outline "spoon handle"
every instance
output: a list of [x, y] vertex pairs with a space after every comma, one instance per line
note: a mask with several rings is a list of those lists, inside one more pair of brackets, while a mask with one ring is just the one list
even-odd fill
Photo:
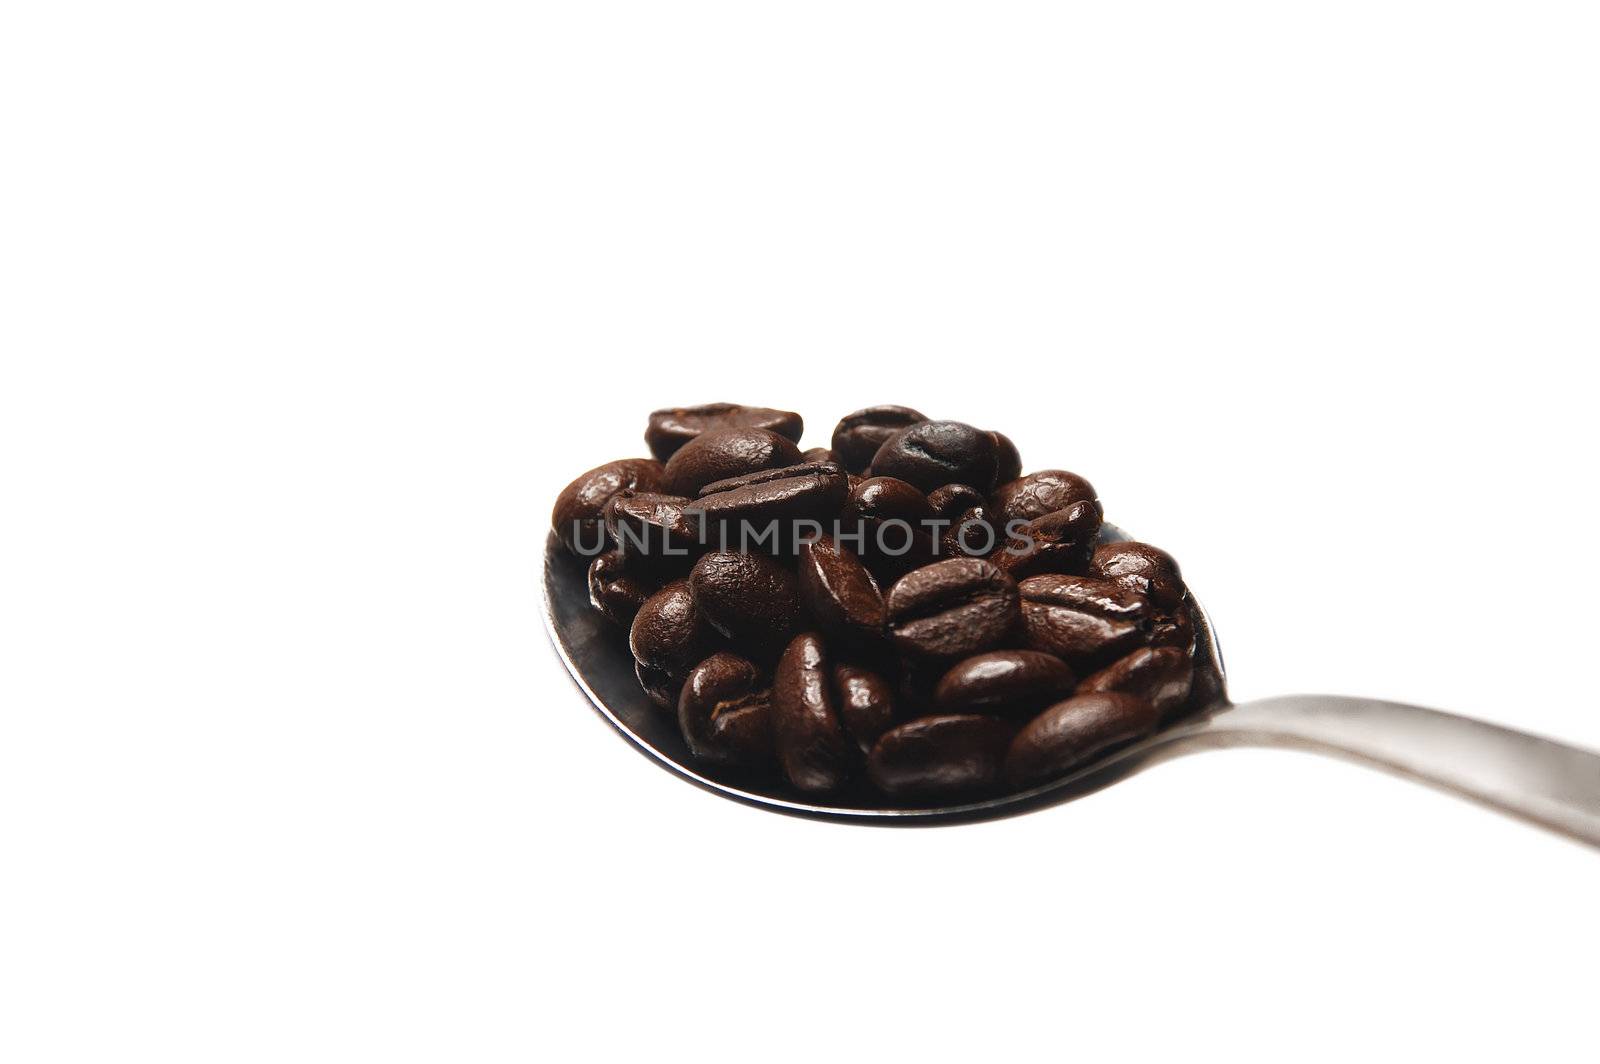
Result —
[[1288, 746], [1342, 757], [1449, 791], [1600, 847], [1600, 754], [1468, 718], [1415, 706], [1360, 698], [1303, 695], [1271, 698], [1229, 707], [1196, 725], [1199, 735], [1217, 745]]

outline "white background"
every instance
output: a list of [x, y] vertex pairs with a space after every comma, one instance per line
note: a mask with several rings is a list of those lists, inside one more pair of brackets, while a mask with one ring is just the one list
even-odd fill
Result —
[[1345, 765], [1288, 753], [1227, 751], [1176, 761], [1075, 804], [1004, 822], [942, 830], [880, 831], [790, 820], [730, 804], [682, 784], [631, 751], [577, 698], [540, 630], [535, 575], [552, 496], [581, 469], [642, 450], [644, 415], [655, 406], [729, 399], [801, 409], [815, 445], [847, 409], [890, 401], [1008, 431], [1031, 467], [1066, 466], [1094, 479], [1112, 520], [1174, 551], [1220, 629], [1238, 697], [1317, 690], [1414, 700], [1597, 747], [1593, 365], [1600, 275], [1597, 20], [1584, 3], [704, 4], [52, 3], [9, 3], [0, 17], [0, 568], [0, 981], [0, 1056], [9, 1061], [1099, 1059], [1592, 1059], [1600, 854], [1448, 797]]

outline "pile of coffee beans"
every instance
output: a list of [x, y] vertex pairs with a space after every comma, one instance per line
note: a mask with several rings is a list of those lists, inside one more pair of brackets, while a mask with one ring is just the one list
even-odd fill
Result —
[[583, 473], [560, 494], [553, 511], [553, 530], [567, 550], [587, 560], [591, 602], [627, 636], [643, 691], [676, 721], [693, 756], [722, 771], [777, 777], [806, 795], [827, 795], [867, 784], [894, 798], [954, 800], [1032, 787], [1151, 732], [1201, 699], [1195, 679], [1196, 613], [1175, 560], [1157, 547], [1103, 536], [1101, 504], [1091, 483], [1074, 473], [1051, 468], [1023, 475], [1018, 449], [1005, 435], [898, 406], [870, 407], [841, 418], [827, 447], [801, 451], [802, 418], [794, 412], [724, 403], [651, 413], [644, 436], [653, 457], [618, 460]]

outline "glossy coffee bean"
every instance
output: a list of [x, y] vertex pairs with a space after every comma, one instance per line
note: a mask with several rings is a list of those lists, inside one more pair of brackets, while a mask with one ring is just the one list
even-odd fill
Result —
[[1018, 789], [1038, 785], [1091, 761], [1105, 751], [1150, 734], [1157, 724], [1157, 710], [1146, 700], [1121, 692], [1085, 693], [1054, 705], [1029, 722], [1012, 741], [1004, 763], [1005, 780]]
[[673, 672], [635, 661], [635, 675], [638, 682], [654, 705], [669, 712], [675, 711], [686, 674]]
[[1158, 608], [1172, 608], [1181, 605], [1185, 589], [1178, 563], [1167, 552], [1145, 543], [1126, 541], [1102, 544], [1093, 551], [1088, 571], [1091, 575], [1110, 580], [1147, 595]]
[[1015, 578], [1041, 573], [1082, 573], [1087, 569], [1094, 544], [1102, 525], [1102, 512], [1098, 500], [1086, 500], [1027, 522], [1018, 529], [1014, 525], [1004, 545], [991, 558], [997, 565]]
[[991, 558], [1003, 545], [1004, 539], [994, 528], [988, 517], [988, 510], [980, 505], [957, 515], [941, 533], [939, 543], [939, 553], [942, 558], [974, 557]]
[[1092, 485], [1082, 477], [1064, 470], [1045, 470], [1003, 483], [994, 490], [991, 501], [994, 515], [1001, 525], [1013, 521], [1033, 521], [1055, 512], [1070, 509], [1076, 504], [1095, 500], [1097, 495]]
[[772, 753], [770, 692], [754, 662], [728, 652], [717, 652], [692, 668], [681, 690], [677, 706], [680, 729], [693, 755], [714, 763], [757, 767], [768, 760]]
[[1022, 470], [1021, 456], [1014, 442], [1004, 434], [997, 431], [990, 431], [995, 443], [997, 468], [995, 484], [1002, 485], [1017, 479], [1021, 476]]
[[1020, 606], [1016, 584], [993, 564], [982, 559], [962, 558], [942, 561], [914, 570], [895, 583], [886, 597], [891, 639], [901, 652], [915, 659], [960, 659], [994, 648], [1008, 638], [1020, 622]]
[[1193, 604], [1186, 595], [1181, 605], [1159, 611], [1155, 615], [1147, 644], [1154, 647], [1173, 647], [1192, 655], [1196, 646], [1197, 628], [1193, 615]]
[[825, 635], [849, 644], [874, 644], [885, 638], [887, 618], [886, 606], [877, 582], [856, 553], [830, 537], [825, 536], [800, 546], [798, 572], [800, 597], [806, 611]]
[[631, 572], [620, 551], [612, 550], [596, 557], [589, 566], [587, 577], [591, 605], [608, 620], [620, 626], [629, 626], [641, 605], [657, 589], [654, 581]]
[[802, 463], [831, 463], [844, 466], [832, 450], [818, 447], [805, 450], [801, 454]]
[[871, 477], [863, 480], [853, 488], [839, 514], [838, 522], [841, 534], [880, 580], [892, 580], [938, 558], [938, 545], [928, 524], [936, 518], [926, 496], [918, 489], [906, 482], [892, 477]]
[[662, 490], [672, 494], [694, 497], [708, 484], [766, 470], [799, 464], [801, 454], [794, 442], [769, 430], [758, 428], [727, 428], [710, 430], [688, 441], [667, 462], [663, 471]]
[[928, 420], [919, 412], [903, 406], [878, 406], [863, 409], [847, 415], [835, 427], [831, 441], [831, 449], [843, 466], [851, 473], [860, 473], [869, 466], [878, 450], [888, 438], [901, 429]]
[[928, 504], [936, 516], [947, 519], [953, 519], [972, 509], [985, 507], [988, 503], [985, 495], [976, 489], [964, 484], [948, 484], [935, 489], [926, 496]]
[[1108, 580], [1064, 574], [1045, 574], [1026, 578], [1018, 584], [1022, 602], [1022, 638], [1026, 646], [1056, 655], [1084, 672], [1093, 672], [1142, 646], [1151, 638], [1153, 626], [1151, 605], [1145, 596]]
[[601, 551], [607, 543], [602, 523], [605, 506], [615, 496], [624, 491], [652, 492], [658, 490], [665, 472], [660, 462], [642, 459], [625, 459], [597, 467], [576, 478], [559, 494], [552, 512], [552, 527], [560, 541], [570, 550], [592, 557]]
[[940, 713], [990, 713], [1012, 717], [1033, 715], [1045, 706], [1071, 694], [1077, 682], [1076, 676], [1062, 660], [1048, 653], [1030, 650], [1000, 650], [980, 654], [963, 660], [946, 672], [935, 689], [935, 706]]
[[701, 535], [698, 515], [693, 510], [694, 502], [683, 497], [663, 494], [625, 491], [613, 497], [606, 507], [604, 517], [607, 530], [621, 555], [635, 569], [642, 572], [681, 574], [701, 551]]
[[1188, 654], [1176, 648], [1169, 647], [1147, 648], [1134, 651], [1104, 669], [1085, 678], [1078, 687], [1078, 694], [1116, 692], [1136, 696], [1152, 703], [1159, 714], [1165, 716], [1181, 707], [1190, 695], [1194, 672], [1192, 662]]
[[846, 784], [855, 756], [839, 717], [826, 648], [820, 636], [804, 632], [793, 639], [783, 653], [774, 672], [772, 695], [774, 745], [784, 774], [797, 789], [809, 793], [828, 793]]
[[800, 539], [829, 527], [848, 496], [848, 482], [841, 468], [831, 463], [793, 465], [754, 473], [706, 485], [693, 507], [701, 513], [708, 543], [733, 549], [764, 550], [773, 553], [791, 553]]
[[864, 754], [869, 751], [878, 738], [895, 725], [895, 701], [893, 685], [880, 673], [859, 665], [841, 663], [835, 666], [833, 676], [834, 692], [841, 722], [846, 732]]
[[715, 649], [716, 635], [696, 608], [687, 580], [672, 581], [641, 604], [630, 628], [629, 639], [630, 648], [641, 669], [648, 671], [652, 682], [647, 685], [658, 704], [675, 709], [678, 688], [691, 669]]
[[797, 412], [725, 403], [714, 403], [699, 406], [658, 410], [650, 414], [645, 438], [652, 454], [664, 463], [692, 439], [712, 430], [757, 428], [772, 431], [796, 443], [800, 440], [803, 430], [803, 420]]
[[989, 434], [964, 423], [952, 421], [927, 421], [901, 430], [886, 440], [872, 460], [871, 475], [899, 478], [927, 493], [949, 483], [962, 483], [987, 493], [994, 486], [997, 463], [995, 439]]
[[690, 571], [688, 585], [699, 614], [733, 645], [769, 662], [780, 653], [798, 629], [802, 614], [796, 575], [784, 564], [765, 554], [715, 551], [701, 557]]
[[1005, 754], [1016, 731], [1015, 725], [991, 716], [964, 714], [929, 716], [907, 722], [885, 733], [874, 745], [866, 763], [870, 780], [884, 793], [897, 796], [939, 798], [978, 793], [996, 786]]

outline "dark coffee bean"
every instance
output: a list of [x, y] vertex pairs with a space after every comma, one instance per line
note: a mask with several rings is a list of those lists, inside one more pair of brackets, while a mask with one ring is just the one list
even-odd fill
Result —
[[1117, 692], [1136, 696], [1152, 703], [1162, 716], [1179, 708], [1189, 697], [1193, 678], [1193, 665], [1187, 653], [1172, 647], [1147, 648], [1134, 651], [1106, 668], [1084, 679], [1078, 687], [1078, 693]]
[[963, 660], [947, 671], [935, 689], [935, 704], [940, 713], [984, 712], [1012, 716], [1029, 716], [1072, 692], [1077, 680], [1070, 668], [1060, 659], [1048, 653], [1030, 650], [1000, 650], [977, 655]]
[[928, 420], [925, 416], [910, 408], [898, 406], [877, 406], [859, 410], [843, 418], [834, 429], [831, 441], [832, 450], [847, 470], [853, 473], [859, 473], [866, 469], [881, 446], [888, 438], [901, 429]]
[[1175, 608], [1181, 604], [1186, 589], [1177, 562], [1167, 552], [1145, 543], [1126, 541], [1102, 544], [1094, 550], [1088, 570], [1091, 575], [1111, 580], [1147, 595], [1158, 608]]
[[800, 626], [801, 610], [796, 575], [769, 555], [719, 551], [703, 555], [691, 568], [688, 585], [700, 615], [735, 646], [769, 662], [780, 653]]
[[801, 459], [803, 463], [833, 463], [844, 467], [842, 463], [831, 449], [818, 447], [807, 449], [801, 453]]
[[959, 659], [996, 647], [1008, 637], [1020, 621], [1019, 597], [1015, 583], [994, 565], [982, 559], [962, 558], [941, 561], [915, 570], [896, 582], [886, 597], [891, 637], [899, 651], [917, 659]]
[[715, 763], [754, 766], [763, 764], [772, 756], [770, 689], [762, 684], [759, 670], [751, 661], [728, 652], [717, 652], [699, 663], [689, 674], [678, 697], [678, 724], [693, 755]]
[[1078, 503], [1095, 500], [1097, 495], [1092, 485], [1082, 477], [1064, 470], [1044, 470], [1003, 483], [994, 490], [991, 502], [995, 517], [1002, 526], [1011, 521], [1033, 521], [1055, 512], [1069, 509]]
[[701, 535], [698, 514], [693, 511], [694, 503], [683, 497], [654, 493], [623, 492], [613, 497], [604, 510], [606, 527], [622, 556], [636, 570], [653, 573], [681, 575], [701, 551]]
[[869, 778], [881, 790], [889, 795], [938, 798], [985, 791], [996, 785], [1006, 751], [1016, 731], [1015, 725], [994, 717], [964, 714], [925, 717], [907, 722], [885, 733], [874, 745], [868, 759]]
[[1028, 723], [1013, 740], [1005, 759], [1004, 773], [1007, 783], [1019, 789], [1043, 783], [1093, 759], [1098, 754], [1151, 733], [1157, 724], [1157, 711], [1147, 700], [1122, 693], [1108, 692], [1081, 694], [1054, 705]]
[[645, 437], [652, 454], [664, 463], [691, 440], [709, 431], [733, 428], [757, 428], [771, 431], [797, 443], [803, 433], [803, 420], [798, 413], [761, 407], [754, 407], [725, 403], [715, 403], [691, 407], [657, 410], [650, 415]]
[[792, 553], [799, 541], [828, 528], [846, 500], [849, 486], [841, 468], [830, 463], [788, 465], [706, 485], [693, 507], [702, 514], [708, 543], [733, 549], [764, 550], [774, 553]]
[[962, 483], [987, 493], [994, 486], [997, 463], [995, 440], [988, 433], [963, 423], [952, 421], [927, 421], [900, 430], [886, 440], [872, 459], [871, 475], [899, 478], [926, 492], [951, 483]]
[[674, 711], [678, 703], [680, 693], [685, 680], [685, 674], [676, 673], [635, 661], [635, 675], [641, 687], [656, 706], [669, 712]]
[[1005, 544], [991, 556], [995, 564], [1016, 578], [1043, 572], [1066, 573], [1082, 573], [1088, 566], [1094, 543], [1102, 524], [1101, 506], [1097, 500], [1087, 500], [1027, 522], [1019, 528], [1011, 526]]
[[1182, 604], [1174, 608], [1168, 608], [1156, 613], [1147, 644], [1154, 647], [1173, 647], [1192, 655], [1196, 645], [1197, 628], [1193, 615], [1192, 601], [1186, 595]]
[[936, 516], [947, 519], [954, 519], [969, 510], [987, 506], [987, 500], [983, 493], [972, 487], [962, 484], [946, 484], [927, 494], [927, 501]]
[[854, 664], [837, 664], [834, 669], [833, 682], [840, 718], [846, 732], [857, 744], [863, 754], [869, 751], [878, 738], [895, 724], [895, 702], [892, 685], [878, 672]]
[[1144, 644], [1151, 638], [1153, 627], [1151, 608], [1147, 597], [1113, 582], [1094, 578], [1060, 574], [1046, 574], [1026, 578], [1018, 584], [1022, 600], [1023, 642], [1030, 647], [1059, 656], [1083, 672], [1096, 671]]
[[1002, 485], [1021, 477], [1022, 466], [1020, 454], [1014, 442], [1004, 434], [997, 431], [991, 431], [990, 435], [994, 438], [996, 448], [997, 468], [995, 481], [996, 485]]
[[727, 428], [708, 431], [687, 442], [667, 462], [663, 470], [662, 489], [669, 493], [692, 497], [708, 484], [765, 470], [795, 465], [800, 462], [800, 453], [794, 442], [769, 430], [758, 428]]
[[799, 588], [803, 606], [825, 634], [849, 643], [870, 644], [882, 640], [886, 633], [887, 614], [883, 597], [875, 580], [855, 552], [826, 536], [799, 547]]
[[630, 649], [641, 667], [640, 680], [645, 683], [645, 671], [649, 672], [651, 682], [645, 684], [658, 703], [675, 709], [677, 691], [691, 669], [715, 649], [715, 634], [696, 608], [687, 580], [674, 580], [644, 601], [634, 618], [629, 635]]
[[837, 789], [847, 782], [853, 758], [851, 744], [842, 727], [833, 690], [831, 671], [822, 638], [812, 632], [796, 636], [785, 650], [775, 670], [772, 697], [775, 748], [785, 775], [796, 788], [807, 793], [826, 793]]
[[936, 518], [926, 496], [918, 489], [902, 480], [890, 477], [873, 477], [861, 481], [850, 493], [839, 515], [839, 532], [880, 580], [893, 580], [938, 558], [938, 545], [929, 523]]
[[651, 492], [657, 491], [665, 474], [660, 462], [642, 459], [625, 459], [597, 467], [576, 478], [559, 494], [552, 512], [552, 527], [559, 539], [568, 549], [591, 557], [599, 553], [608, 543], [601, 523], [606, 504], [619, 493], [628, 490]]
[[940, 555], [944, 558], [971, 557], [991, 558], [1003, 544], [1003, 538], [994, 528], [988, 518], [986, 507], [978, 506], [959, 514], [940, 535]]
[[587, 576], [591, 605], [612, 623], [625, 627], [630, 625], [640, 606], [657, 589], [654, 581], [630, 572], [620, 551], [612, 550], [596, 557], [590, 564]]

